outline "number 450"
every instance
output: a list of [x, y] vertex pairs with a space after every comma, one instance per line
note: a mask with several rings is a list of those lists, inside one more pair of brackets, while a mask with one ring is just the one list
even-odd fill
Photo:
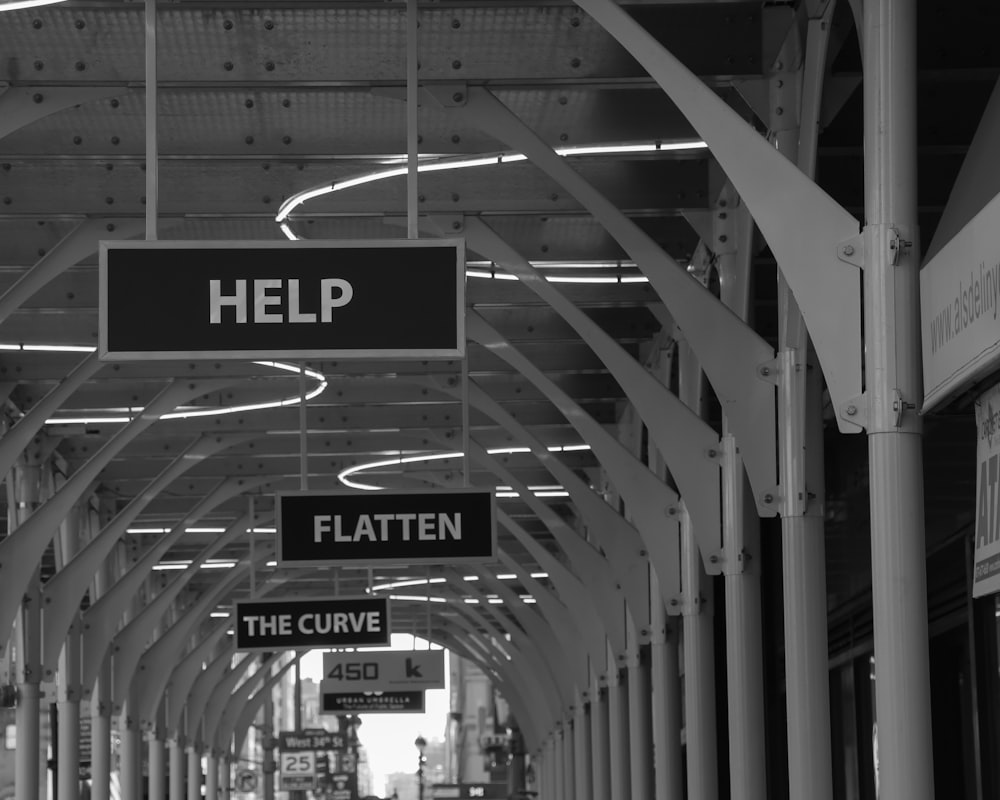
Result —
[[347, 681], [368, 680], [378, 680], [379, 674], [379, 667], [378, 663], [372, 662], [348, 662], [344, 663], [338, 663], [333, 666], [327, 677], [334, 679]]

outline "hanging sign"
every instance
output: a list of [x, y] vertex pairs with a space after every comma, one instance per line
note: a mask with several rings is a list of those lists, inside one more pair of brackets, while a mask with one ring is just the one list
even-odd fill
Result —
[[433, 689], [444, 688], [444, 650], [420, 650], [416, 651], [337, 652], [323, 654], [324, 679], [320, 683], [321, 694], [374, 691], [390, 692], [401, 690]]
[[252, 601], [238, 601], [235, 605], [236, 629], [236, 649], [240, 651], [302, 649], [390, 644], [389, 604], [386, 597], [339, 597], [323, 599]]
[[1000, 194], [992, 200], [920, 270], [921, 317], [924, 394], [922, 412], [926, 412], [979, 379], [1000, 368], [1000, 237], [996, 234], [1000, 223]]
[[99, 356], [106, 361], [132, 360], [318, 358], [452, 358], [464, 355], [465, 254], [462, 240], [426, 239], [392, 239], [372, 241], [102, 241], [99, 256]]
[[976, 403], [977, 445], [977, 461], [975, 549], [972, 593], [975, 598], [1000, 591], [1000, 509], [997, 504], [1000, 499], [1000, 384], [981, 395]]
[[308, 751], [329, 750], [342, 751], [347, 749], [347, 739], [343, 733], [314, 730], [296, 732], [284, 731], [278, 733], [278, 748], [282, 751]]
[[484, 562], [496, 558], [495, 502], [492, 490], [469, 488], [388, 492], [355, 491], [282, 493], [276, 496], [276, 512], [278, 547], [277, 561], [282, 566], [303, 566], [390, 563], [394, 564]]
[[402, 713], [422, 713], [425, 709], [425, 696], [422, 690], [410, 691], [330, 693], [321, 693], [320, 713], [339, 714]]

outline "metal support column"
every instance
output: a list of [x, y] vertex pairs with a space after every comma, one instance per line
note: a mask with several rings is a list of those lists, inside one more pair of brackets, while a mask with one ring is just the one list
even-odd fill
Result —
[[595, 675], [592, 683], [591, 694], [591, 742], [593, 777], [592, 789], [594, 799], [609, 798], [611, 794], [610, 771], [609, 716], [607, 689], [600, 686], [599, 678]]
[[168, 772], [169, 782], [169, 800], [185, 800], [185, 762], [183, 741], [179, 738], [170, 738], [168, 744], [169, 768]]
[[[80, 785], [79, 770], [80, 754], [80, 694], [78, 690], [63, 688], [67, 685], [60, 683], [57, 687], [58, 698], [57, 707], [58, 730], [57, 735], [57, 755], [58, 773], [56, 789], [58, 800], [78, 800]], [[78, 631], [70, 633], [65, 646], [68, 659], [79, 656], [80, 648]]]
[[[626, 675], [623, 670], [610, 665], [608, 685], [608, 726], [610, 761], [610, 800], [629, 800], [631, 794], [629, 769], [630, 761], [628, 689]], [[609, 652], [609, 664], [613, 664], [615, 659]]]
[[723, 459], [722, 480], [725, 595], [730, 776], [732, 800], [766, 800], [766, 772], [761, 604], [760, 589], [760, 533], [755, 510], [748, 505], [745, 489], [745, 475], [739, 451], [731, 434], [722, 437]]
[[574, 709], [573, 734], [575, 800], [594, 800], [592, 786], [592, 775], [591, 766], [593, 759], [591, 745], [591, 723], [588, 717], [589, 702], [585, 693], [579, 692]]
[[112, 769], [111, 746], [111, 702], [110, 698], [111, 688], [110, 658], [107, 658], [99, 673], [94, 688], [91, 700], [92, 720], [92, 774], [91, 800], [110, 800], [110, 778]]
[[667, 618], [655, 572], [651, 570], [651, 621], [650, 666], [654, 787], [657, 800], [683, 800], [683, 757], [680, 734], [682, 722], [679, 669], [679, 655], [677, 626]]
[[704, 572], [687, 510], [681, 509], [681, 530], [683, 598], [682, 618], [683, 622], [685, 697], [686, 756], [688, 780], [688, 797], [692, 800], [718, 800], [718, 759], [716, 736], [715, 661], [712, 614], [713, 587]]
[[[57, 696], [57, 759], [56, 797], [60, 800], [78, 800], [80, 792], [80, 704], [82, 693], [80, 670], [81, 647], [80, 630], [78, 622], [72, 625], [65, 638], [58, 665]], [[57, 551], [57, 568], [61, 568], [76, 554], [87, 509], [77, 506], [60, 527]]]
[[201, 781], [202, 777], [201, 760], [201, 753], [196, 745], [193, 742], [187, 749], [187, 800], [201, 800]]
[[135, 721], [129, 718], [131, 702], [127, 702], [124, 711], [119, 718], [120, 756], [120, 783], [123, 796], [143, 797], [141, 786], [142, 778], [141, 762], [142, 758], [142, 736]]
[[213, 753], [209, 751], [206, 757], [205, 786], [205, 795], [206, 800], [218, 800], [219, 774], [219, 760]]
[[865, 204], [864, 252], [865, 352], [869, 456], [876, 711], [882, 800], [922, 800], [933, 797], [933, 757], [931, 735], [929, 657], [926, 585], [926, 553], [923, 505], [922, 421], [916, 412], [922, 401], [919, 288], [919, 249], [916, 206], [916, 3], [912, 0], [887, 0], [863, 5]]
[[575, 769], [574, 764], [575, 758], [573, 722], [572, 717], [568, 717], [563, 721], [560, 730], [562, 749], [563, 793], [568, 800], [576, 800], [577, 794], [575, 780]]
[[551, 778], [550, 783], [554, 800], [571, 800], [565, 791], [563, 768], [563, 740], [561, 728], [557, 727], [551, 732], [546, 760]]
[[[779, 350], [777, 357], [780, 502], [782, 548], [787, 749], [789, 796], [792, 800], [832, 800], [833, 790], [828, 664], [824, 523], [823, 404], [822, 376], [797, 302], [782, 274], [778, 272]], [[791, 34], [779, 53], [769, 85], [771, 94], [771, 126], [777, 151], [796, 163], [805, 175], [814, 176], [831, 19], [836, 3], [831, 3], [807, 23], [804, 57], [800, 65], [801, 42]], [[799, 107], [799, 114], [776, 115], [776, 108], [789, 110]]]
[[630, 786], [631, 797], [638, 799], [653, 797], [653, 754], [652, 739], [650, 663], [634, 640], [630, 644], [627, 662], [628, 739]]
[[[91, 800], [110, 800], [111, 748], [111, 685], [110, 658], [106, 658], [92, 687], [84, 684], [84, 691], [92, 690], [90, 705], [92, 733], [91, 738], [92, 755], [91, 780]], [[95, 600], [106, 594], [114, 580], [113, 566], [115, 557], [112, 552], [101, 564], [95, 574], [91, 592]], [[112, 502], [105, 496], [99, 496], [98, 528], [103, 528], [115, 514]], [[82, 636], [88, 636], [85, 629]]]
[[147, 745], [149, 772], [149, 785], [148, 794], [149, 800], [166, 800], [167, 794], [166, 780], [167, 774], [167, 756], [166, 745], [161, 733], [157, 728], [147, 733]]
[[[15, 638], [17, 645], [17, 703], [15, 713], [16, 735], [15, 770], [15, 800], [38, 800], [41, 782], [40, 772], [40, 735], [41, 627], [40, 589], [37, 564], [23, 564], [22, 569], [36, 573], [24, 595], [16, 621]], [[41, 459], [32, 455], [30, 448], [27, 460], [14, 468], [8, 478], [8, 499], [12, 501], [13, 517], [18, 527], [38, 508], [41, 500]]]

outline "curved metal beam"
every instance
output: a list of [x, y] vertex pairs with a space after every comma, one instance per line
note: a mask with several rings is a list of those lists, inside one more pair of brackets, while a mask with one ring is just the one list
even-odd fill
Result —
[[47, 676], [53, 672], [65, 637], [78, 612], [80, 602], [94, 576], [117, 542], [145, 507], [178, 477], [206, 458], [222, 450], [253, 438], [253, 435], [239, 434], [201, 436], [181, 453], [65, 565], [42, 587], [43, 618], [43, 667]]
[[27, 519], [0, 542], [0, 635], [7, 636], [22, 599], [34, 575], [34, 566], [38, 564], [62, 521], [99, 474], [122, 449], [157, 421], [159, 417], [192, 398], [208, 392], [218, 391], [231, 384], [231, 380], [170, 382], [136, 418], [123, 427], [92, 457], [69, 478], [62, 487]]
[[266, 478], [229, 478], [220, 482], [215, 489], [199, 502], [191, 512], [143, 554], [135, 564], [111, 586], [107, 592], [83, 614], [84, 643], [82, 672], [85, 687], [91, 687], [115, 634], [127, 599], [133, 597], [159, 559], [183, 536], [187, 527], [216, 506], [245, 491], [265, 485], [270, 481]]
[[[857, 268], [863, 261], [859, 221], [788, 160], [612, 0], [574, 0], [628, 50], [672, 100], [704, 140], [753, 215], [801, 309], [821, 363], [842, 432], [858, 432], [861, 428], [850, 421], [845, 409], [862, 394], [861, 275]], [[699, 344], [694, 344], [708, 374], [714, 369]], [[743, 377], [736, 381], [736, 391], [749, 382]], [[677, 318], [683, 329], [690, 330], [683, 319]], [[742, 438], [740, 429], [733, 429], [738, 438]]]

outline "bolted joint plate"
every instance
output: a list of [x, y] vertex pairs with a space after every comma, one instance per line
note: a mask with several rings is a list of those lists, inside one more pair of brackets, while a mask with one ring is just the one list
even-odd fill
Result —
[[468, 96], [468, 89], [466, 83], [442, 83], [422, 87], [424, 92], [437, 104], [443, 108], [456, 108], [466, 105]]

